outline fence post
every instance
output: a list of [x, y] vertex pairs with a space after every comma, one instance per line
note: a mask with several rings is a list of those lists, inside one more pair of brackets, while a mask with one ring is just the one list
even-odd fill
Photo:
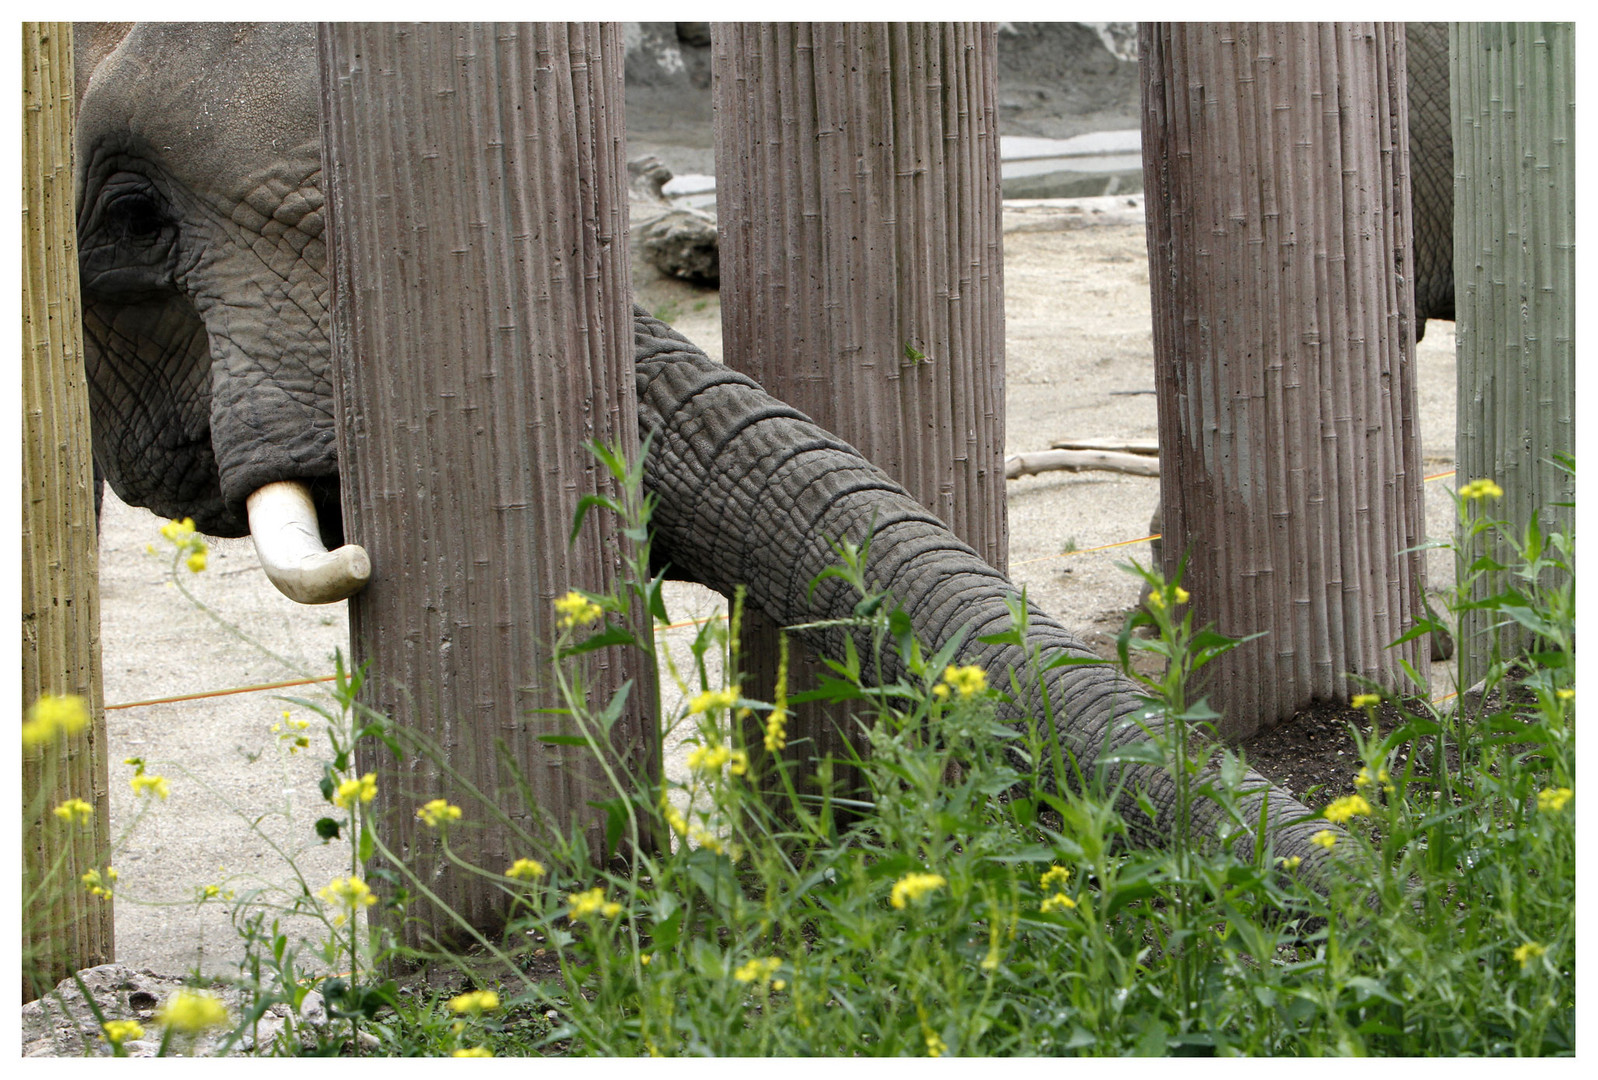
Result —
[[[598, 439], [638, 454], [627, 251], [621, 38], [616, 24], [324, 24], [319, 28], [342, 497], [348, 532], [373, 558], [372, 583], [350, 602], [355, 658], [370, 665], [366, 703], [434, 746], [483, 799], [412, 753], [397, 767], [383, 754], [377, 803], [385, 840], [445, 903], [481, 930], [501, 924], [507, 899], [500, 887], [449, 864], [434, 832], [415, 820], [418, 805], [442, 796], [466, 814], [450, 840], [456, 855], [498, 874], [520, 856], [547, 855], [548, 829], [580, 829], [599, 858], [604, 818], [588, 802], [610, 796], [596, 762], [580, 748], [545, 744], [540, 735], [574, 733], [569, 723], [541, 711], [560, 705], [550, 672], [556, 598], [573, 588], [606, 593], [620, 578], [622, 537], [609, 514], [591, 514], [575, 546], [567, 542], [578, 500], [587, 493], [619, 494], [583, 443]], [[587, 694], [599, 708], [630, 679], [634, 690], [610, 735], [617, 758], [637, 772], [655, 773], [651, 680], [638, 652], [614, 647], [587, 654]], [[460, 928], [431, 906], [411, 912], [406, 935], [458, 939]], [[512, 782], [502, 758], [525, 776], [526, 798]]]
[[[87, 394], [82, 355], [73, 171], [74, 76], [71, 23], [23, 23], [22, 279], [23, 345], [22, 520], [22, 707], [25, 713], [43, 694], [78, 695], [88, 706], [88, 724], [76, 733], [23, 746], [23, 1001], [39, 997], [72, 972], [113, 960], [113, 915], [111, 899], [90, 896], [78, 879], [84, 871], [105, 868], [110, 855], [106, 737], [101, 690], [97, 548]], [[82, 826], [54, 816], [53, 808], [71, 797], [92, 805], [94, 813]]]
[[[1008, 540], [1005, 504], [1002, 256], [995, 25], [971, 23], [712, 23], [724, 358], [775, 395], [850, 442], [999, 570], [1006, 567]], [[759, 615], [746, 615], [745, 674], [767, 695], [776, 677], [776, 628]], [[802, 707], [789, 729], [812, 738], [817, 756], [843, 757], [837, 729], [854, 730], [846, 716]], [[794, 690], [806, 688], [818, 664], [793, 665]]]

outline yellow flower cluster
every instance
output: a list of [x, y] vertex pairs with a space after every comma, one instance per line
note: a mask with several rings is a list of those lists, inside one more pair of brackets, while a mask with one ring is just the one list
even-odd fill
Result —
[[1040, 912], [1045, 914], [1055, 911], [1062, 911], [1074, 909], [1077, 905], [1074, 900], [1062, 892], [1057, 892], [1045, 898], [1040, 905]]
[[[1158, 609], [1165, 609], [1167, 605], [1163, 590], [1152, 590], [1149, 596], [1148, 603], [1151, 607]], [[1173, 587], [1172, 591], [1175, 604], [1179, 606], [1187, 603], [1191, 599], [1188, 591], [1178, 585]]]
[[1338, 842], [1336, 834], [1330, 830], [1322, 829], [1317, 832], [1310, 838], [1310, 842], [1329, 850], [1333, 848]]
[[161, 535], [181, 551], [186, 549], [189, 553], [186, 560], [186, 564], [193, 574], [201, 572], [206, 568], [208, 548], [206, 542], [197, 534], [192, 517], [179, 520], [173, 520], [162, 526], [160, 530]]
[[377, 788], [375, 773], [368, 772], [358, 779], [346, 779], [340, 783], [333, 797], [334, 805], [341, 808], [349, 808], [357, 799], [361, 804], [370, 803], [375, 796]]
[[141, 1024], [135, 1020], [108, 1020], [101, 1025], [104, 1038], [114, 1046], [119, 1046], [124, 1042], [143, 1038], [145, 1032]]
[[779, 657], [772, 712], [768, 715], [764, 738], [764, 745], [767, 753], [776, 753], [786, 746], [787, 695], [789, 662], [789, 645], [786, 633], [779, 635]]
[[44, 694], [36, 701], [22, 727], [22, 741], [25, 748], [53, 740], [58, 736], [69, 736], [82, 730], [89, 723], [89, 711], [85, 699], [75, 694], [62, 695]]
[[1566, 701], [1573, 700], [1576, 691], [1572, 688], [1561, 688], [1556, 691], [1556, 696], [1559, 700]]
[[91, 805], [83, 800], [74, 797], [63, 802], [53, 809], [54, 815], [71, 824], [75, 823], [81, 826], [87, 825], [92, 821], [94, 809]]
[[1283, 869], [1289, 871], [1296, 869], [1302, 864], [1302, 856], [1293, 856], [1291, 857], [1282, 857], [1277, 859], [1277, 864]]
[[948, 884], [942, 875], [922, 873], [910, 873], [900, 878], [892, 888], [890, 896], [890, 905], [896, 909], [904, 909], [909, 901], [919, 900], [925, 895]]
[[1361, 788], [1369, 786], [1374, 783], [1380, 783], [1383, 791], [1390, 795], [1394, 793], [1396, 787], [1391, 783], [1389, 771], [1384, 768], [1379, 769], [1375, 780], [1372, 779], [1368, 766], [1362, 766], [1354, 780], [1355, 786]]
[[571, 919], [585, 919], [592, 920], [595, 915], [612, 918], [620, 914], [622, 906], [619, 902], [605, 900], [603, 887], [596, 887], [584, 892], [569, 894], [570, 914]]
[[162, 800], [167, 800], [169, 793], [169, 784], [162, 775], [145, 775], [141, 772], [130, 778], [130, 784], [136, 796], [141, 796], [147, 794], [154, 794]]
[[318, 895], [330, 904], [338, 905], [346, 910], [334, 917], [334, 925], [339, 926], [346, 922], [348, 916], [376, 902], [376, 897], [363, 880], [353, 875], [348, 878], [335, 878], [330, 884], [319, 891]]
[[532, 880], [545, 874], [545, 867], [538, 860], [529, 858], [517, 858], [513, 864], [505, 872], [506, 876], [520, 880]]
[[603, 608], [582, 594], [574, 590], [555, 600], [554, 605], [561, 617], [558, 624], [561, 629], [569, 629], [594, 622], [603, 614]]
[[491, 1058], [495, 1055], [485, 1046], [478, 1046], [467, 1048], [459, 1048], [453, 1051], [451, 1056], [457, 1058]]
[[428, 827], [437, 828], [450, 822], [460, 820], [462, 813], [460, 807], [448, 803], [445, 799], [435, 798], [417, 809], [416, 816]]
[[1497, 499], [1502, 497], [1504, 493], [1502, 488], [1489, 478], [1479, 478], [1468, 483], [1458, 489], [1458, 495], [1462, 498], [1468, 500]]
[[185, 1033], [197, 1033], [210, 1028], [226, 1025], [228, 1021], [227, 1010], [221, 1000], [211, 994], [183, 989], [176, 992], [167, 1000], [157, 1017], [157, 1021], [163, 1025]]
[[710, 831], [696, 824], [689, 829], [687, 834], [690, 842], [715, 854], [721, 855], [726, 853], [726, 848], [720, 838]]
[[108, 899], [112, 896], [112, 888], [118, 877], [117, 871], [111, 867], [107, 866], [103, 874], [99, 869], [90, 869], [80, 876], [80, 880], [91, 895], [99, 898]]
[[1374, 693], [1362, 693], [1353, 696], [1350, 706], [1361, 709], [1377, 707], [1381, 702], [1381, 695]]
[[1040, 887], [1045, 891], [1058, 887], [1062, 887], [1069, 881], [1070, 871], [1066, 868], [1055, 864], [1042, 874], [1040, 881]]
[[985, 672], [981, 667], [973, 665], [956, 666], [948, 665], [943, 674], [943, 680], [933, 688], [934, 695], [941, 700], [947, 700], [953, 692], [961, 698], [967, 698], [982, 692], [988, 687]]
[[[308, 721], [291, 717], [291, 713], [286, 710], [282, 713], [283, 723], [274, 723], [269, 730], [283, 741], [290, 743], [289, 750], [291, 754], [309, 746], [309, 739], [305, 732], [309, 725]], [[283, 730], [286, 724], [289, 730]]]
[[491, 990], [479, 990], [461, 994], [450, 999], [447, 1006], [456, 1014], [467, 1013], [478, 1014], [499, 1008], [500, 1000], [496, 992]]
[[[743, 983], [756, 983], [762, 985], [771, 981], [782, 964], [781, 958], [776, 956], [751, 959], [736, 969], [733, 974], [736, 980]], [[786, 986], [785, 980], [777, 980], [772, 984], [774, 989], [781, 990]]]
[[1524, 968], [1534, 959], [1545, 954], [1546, 948], [1537, 942], [1527, 941], [1515, 949], [1513, 953], [1514, 959]]
[[717, 771], [730, 760], [731, 752], [729, 748], [718, 743], [698, 747], [688, 754], [687, 765], [691, 771], [710, 773]]
[[1557, 812], [1563, 809], [1573, 795], [1572, 789], [1565, 787], [1545, 789], [1538, 792], [1537, 799], [1538, 810], [1542, 812]]
[[925, 1035], [925, 1042], [927, 1050], [927, 1056], [933, 1058], [940, 1058], [947, 1050], [947, 1045], [938, 1034], [928, 1031]]
[[740, 695], [738, 686], [725, 689], [706, 691], [697, 695], [689, 702], [689, 715], [707, 714], [718, 708], [731, 708], [736, 702]]
[[784, 708], [776, 707], [769, 714], [766, 724], [764, 738], [764, 745], [767, 753], [774, 753], [784, 748], [786, 744], [786, 726], [787, 712]]
[[1323, 809], [1323, 815], [1327, 820], [1340, 824], [1346, 822], [1355, 816], [1369, 815], [1372, 809], [1367, 800], [1359, 794], [1353, 794], [1334, 800]]
[[225, 900], [232, 900], [236, 894], [231, 890], [225, 890], [218, 884], [208, 884], [196, 889], [198, 899], [204, 900], [218, 898]]

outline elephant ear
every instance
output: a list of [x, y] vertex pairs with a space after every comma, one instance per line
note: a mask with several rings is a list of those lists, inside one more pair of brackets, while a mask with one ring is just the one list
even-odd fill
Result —
[[81, 104], [91, 77], [101, 62], [121, 44], [135, 24], [131, 22], [78, 22], [73, 24], [74, 73], [76, 104]]

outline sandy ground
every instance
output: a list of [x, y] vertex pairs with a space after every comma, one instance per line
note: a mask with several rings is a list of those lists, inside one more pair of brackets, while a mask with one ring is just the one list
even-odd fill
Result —
[[[288, 854], [313, 890], [348, 870], [346, 850], [318, 846], [310, 828], [324, 805], [317, 790], [322, 742], [291, 756], [270, 729], [283, 714], [314, 721], [316, 714], [282, 696], [323, 697], [315, 686], [108, 710], [113, 833], [118, 839], [117, 959], [164, 974], [229, 971], [243, 951], [222, 905], [195, 905], [196, 890], [215, 883], [237, 891], [293, 881]], [[1007, 226], [1038, 226], [1006, 233], [1007, 453], [1038, 450], [1063, 436], [1154, 437], [1156, 429], [1145, 239], [1141, 223], [1063, 228], [1068, 215], [1006, 211]], [[101, 553], [105, 701], [112, 705], [331, 673], [334, 648], [347, 647], [345, 605], [304, 609], [279, 595], [262, 578], [249, 540], [216, 542], [205, 574], [180, 573], [185, 585], [239, 632], [223, 627], [171, 585], [168, 560], [146, 552], [162, 523], [146, 511], [124, 506], [107, 493]], [[1147, 542], [1096, 552], [1078, 550], [1144, 537], [1158, 494], [1158, 480], [1103, 472], [1046, 474], [1010, 481], [1011, 575], [1044, 608], [1091, 641], [1113, 636], [1138, 594], [1138, 582], [1113, 566], [1127, 557], [1148, 561]], [[1432, 323], [1420, 355], [1422, 438], [1428, 473], [1449, 470], [1454, 454], [1453, 324]], [[644, 291], [644, 304], [672, 321], [713, 356], [720, 355], [719, 307], [714, 294], [666, 287]], [[128, 784], [130, 756], [140, 756], [170, 781], [171, 797], [141, 816]], [[674, 620], [720, 611], [720, 598], [694, 586], [677, 586], [668, 598]], [[1428, 484], [1428, 531], [1445, 536], [1452, 520], [1443, 483]], [[1441, 556], [1433, 556], [1433, 588], [1449, 568]], [[674, 650], [686, 649], [687, 629], [670, 635]]]

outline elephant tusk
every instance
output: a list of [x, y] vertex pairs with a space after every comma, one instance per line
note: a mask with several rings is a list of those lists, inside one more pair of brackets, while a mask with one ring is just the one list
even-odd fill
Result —
[[278, 481], [265, 484], [246, 499], [250, 530], [264, 572], [278, 590], [300, 604], [325, 604], [343, 600], [364, 588], [371, 575], [371, 561], [364, 548], [349, 543], [329, 553], [321, 541], [316, 513], [307, 485], [298, 481]]

